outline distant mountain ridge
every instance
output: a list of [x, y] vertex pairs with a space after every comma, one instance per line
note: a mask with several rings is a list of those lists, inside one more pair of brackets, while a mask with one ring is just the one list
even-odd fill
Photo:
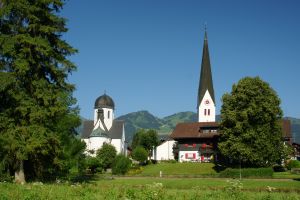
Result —
[[[153, 115], [149, 112], [145, 110], [140, 111], [129, 113], [121, 116], [115, 119], [125, 121], [125, 128], [126, 140], [130, 143], [132, 139], [134, 134], [140, 129], [153, 129], [157, 130], [159, 137], [166, 137], [172, 132], [175, 127], [177, 123], [186, 122], [197, 122], [197, 113], [188, 111], [186, 112], [179, 112], [169, 116], [163, 118], [159, 118]], [[291, 120], [291, 126], [292, 130], [293, 142], [300, 143], [300, 119], [289, 117], [284, 118]], [[216, 115], [216, 121], [220, 121], [220, 115]], [[81, 118], [83, 122], [87, 119]], [[83, 129], [80, 125], [79, 130]]]

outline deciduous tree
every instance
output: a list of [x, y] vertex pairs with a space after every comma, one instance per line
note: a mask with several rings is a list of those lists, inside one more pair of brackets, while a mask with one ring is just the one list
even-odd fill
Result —
[[265, 82], [258, 77], [253, 78], [247, 77], [242, 79], [236, 84], [233, 85], [231, 93], [224, 94], [222, 98], [223, 104], [221, 110], [221, 137], [218, 145], [220, 152], [234, 164], [239, 164], [240, 162], [245, 166], [258, 167], [265, 166], [269, 166], [282, 159], [283, 146], [282, 135], [282, 130], [278, 121], [282, 119], [282, 111], [280, 107], [280, 99], [274, 90]]

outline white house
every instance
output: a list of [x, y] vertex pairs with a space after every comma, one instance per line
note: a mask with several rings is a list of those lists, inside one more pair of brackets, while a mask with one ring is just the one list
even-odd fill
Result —
[[94, 120], [88, 120], [84, 122], [83, 127], [83, 131], [81, 135], [82, 140], [86, 143], [86, 152], [94, 157], [96, 155], [96, 151], [101, 148], [104, 142], [112, 144], [116, 149], [118, 154], [126, 154], [125, 134], [124, 121], [114, 119], [114, 111], [115, 105], [113, 99], [105, 94], [96, 99], [94, 109]]
[[168, 160], [174, 160], [173, 149], [173, 145], [174, 145], [176, 141], [171, 139], [165, 141], [164, 142], [155, 148], [152, 154], [152, 155], [151, 159], [159, 161]]

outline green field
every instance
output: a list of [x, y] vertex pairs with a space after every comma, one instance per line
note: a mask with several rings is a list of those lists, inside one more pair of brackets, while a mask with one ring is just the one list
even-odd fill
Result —
[[209, 163], [160, 163], [162, 164], [158, 164], [150, 165], [146, 166], [141, 173], [140, 176], [160, 176], [161, 171], [163, 176], [177, 176], [190, 177], [188, 176], [197, 177], [216, 176], [217, 172], [213, 169], [214, 165], [215, 164]]
[[[292, 174], [288, 172], [275, 173], [273, 179], [242, 179], [241, 181], [237, 179], [218, 178], [218, 173], [213, 169], [214, 165], [209, 163], [160, 163], [162, 164], [149, 165], [144, 167], [141, 173], [135, 176], [120, 176], [113, 177], [109, 174], [100, 174], [93, 176], [87, 176], [86, 179], [76, 179], [84, 182], [79, 183], [72, 179], [58, 183], [50, 183], [46, 184], [40, 183], [30, 183], [23, 185], [18, 185], [11, 183], [0, 182], [0, 200], [9, 199], [25, 199], [29, 200], [42, 199], [86, 199], [84, 200], [95, 199], [121, 200], [146, 199], [152, 200], [183, 199], [206, 199], [210, 200], [217, 199], [239, 199], [280, 200], [300, 200], [300, 175]], [[163, 172], [162, 178], [159, 177], [159, 171]]]
[[128, 177], [109, 179], [99, 177], [97, 179], [87, 183], [73, 183], [47, 184], [33, 183], [22, 185], [17, 185], [10, 183], [0, 183], [0, 199], [88, 199], [263, 199], [285, 199], [300, 200], [300, 182], [291, 180], [243, 180], [240, 182], [237, 180], [209, 178], [154, 178], [146, 177], [136, 178]]

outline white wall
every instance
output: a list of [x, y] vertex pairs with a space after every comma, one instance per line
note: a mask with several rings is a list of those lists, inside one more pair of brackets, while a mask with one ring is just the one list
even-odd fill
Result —
[[[215, 122], [215, 115], [216, 117], [215, 108], [216, 110], [215, 105], [208, 90], [207, 90], [199, 106], [198, 111], [198, 122]], [[208, 110], [210, 110], [209, 116], [208, 114]], [[206, 110], [206, 116], [205, 113], [205, 108]]]
[[[102, 108], [103, 109], [104, 119], [104, 123], [109, 131], [112, 126], [114, 118], [114, 113], [113, 109], [107, 108]], [[99, 109], [94, 109], [94, 129], [96, 129], [100, 126], [101, 129], [104, 130], [105, 130], [103, 125], [99, 119], [98, 121], [98, 112], [97, 114], [98, 110]]]
[[[178, 154], [179, 158], [178, 157], [180, 163], [181, 162], [185, 162], [192, 161], [196, 161], [198, 160], [199, 162], [200, 158], [199, 151], [179, 151], [179, 156]], [[190, 155], [189, 158], [186, 158], [186, 154], [189, 154]], [[195, 154], [195, 158], [194, 159], [193, 154]]]
[[111, 142], [112, 145], [116, 148], [117, 152], [117, 154], [124, 153], [122, 152], [123, 150], [121, 140], [122, 139], [112, 139]]
[[103, 137], [92, 137], [88, 139], [84, 139], [84, 141], [87, 145], [87, 146], [86, 150], [89, 151], [93, 150], [94, 152], [94, 154], [89, 154], [92, 156], [96, 156], [96, 151], [101, 148], [104, 142], [109, 143], [109, 138]]
[[173, 150], [173, 146], [175, 142], [174, 140], [170, 140], [163, 142], [161, 145], [157, 146], [152, 155], [151, 159], [158, 160], [172, 160], [174, 159]]

